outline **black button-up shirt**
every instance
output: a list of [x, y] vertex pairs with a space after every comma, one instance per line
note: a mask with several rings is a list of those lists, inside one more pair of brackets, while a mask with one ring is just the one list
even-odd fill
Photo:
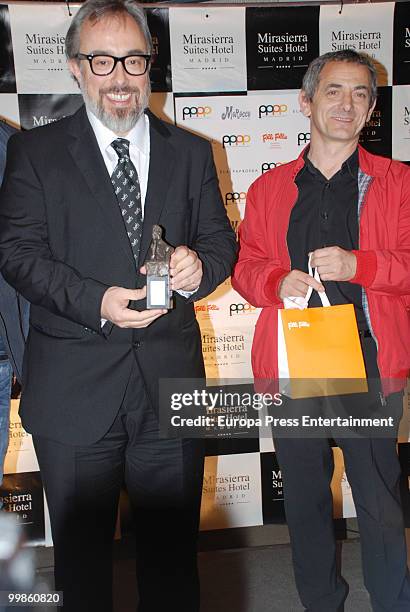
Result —
[[[328, 180], [311, 162], [305, 153], [305, 164], [296, 177], [295, 181], [299, 194], [291, 213], [287, 237], [288, 248], [291, 261], [291, 268], [307, 272], [308, 253], [317, 249], [329, 246], [338, 246], [346, 250], [358, 249], [359, 239], [358, 204], [358, 149], [344, 162], [340, 170]], [[360, 285], [347, 282], [327, 281], [323, 283], [331, 305], [350, 303], [354, 304], [359, 329], [366, 329], [367, 325], [362, 306], [362, 291]], [[319, 295], [314, 291], [309, 302], [310, 307], [321, 306]]]

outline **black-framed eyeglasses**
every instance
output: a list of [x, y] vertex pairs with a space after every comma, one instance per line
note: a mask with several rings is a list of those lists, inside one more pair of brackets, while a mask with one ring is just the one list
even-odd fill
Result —
[[98, 76], [107, 76], [113, 72], [118, 62], [120, 62], [127, 73], [133, 76], [140, 76], [146, 73], [152, 56], [145, 54], [134, 54], [121, 57], [111, 56], [113, 55], [89, 54], [78, 53], [76, 57], [81, 60], [88, 60], [90, 65], [91, 71]]

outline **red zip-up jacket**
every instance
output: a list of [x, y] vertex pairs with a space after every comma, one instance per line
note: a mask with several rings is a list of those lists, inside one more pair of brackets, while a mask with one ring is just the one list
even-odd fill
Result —
[[[402, 163], [371, 154], [359, 146], [358, 200], [359, 228], [359, 249], [355, 252], [357, 259], [357, 273], [351, 281], [363, 287], [363, 305], [369, 327], [378, 347], [378, 366], [381, 377], [384, 381], [386, 393], [403, 388], [410, 368], [410, 168]], [[277, 348], [277, 310], [284, 306], [278, 295], [278, 284], [290, 270], [290, 260], [286, 240], [291, 211], [299, 195], [294, 179], [304, 164], [303, 151], [296, 160], [269, 171], [257, 179], [248, 190], [245, 217], [239, 228], [240, 251], [231, 284], [250, 304], [263, 308], [256, 325], [252, 349], [252, 365], [254, 377], [258, 379], [273, 379], [278, 377]]]

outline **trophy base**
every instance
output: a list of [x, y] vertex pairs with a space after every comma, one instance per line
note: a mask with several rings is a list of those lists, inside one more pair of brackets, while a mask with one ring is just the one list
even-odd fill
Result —
[[158, 276], [148, 275], [146, 284], [147, 290], [147, 300], [146, 309], [172, 309], [173, 307], [172, 292], [169, 287], [169, 276]]

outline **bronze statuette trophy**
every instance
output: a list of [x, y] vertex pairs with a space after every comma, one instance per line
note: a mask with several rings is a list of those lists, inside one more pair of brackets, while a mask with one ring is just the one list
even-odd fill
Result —
[[170, 287], [170, 261], [171, 255], [174, 249], [161, 238], [162, 234], [162, 228], [158, 225], [153, 225], [152, 232], [152, 240], [150, 245], [148, 258], [145, 262], [146, 272], [147, 302], [147, 309], [159, 309], [157, 308], [170, 309], [173, 307], [172, 298], [172, 291]]

